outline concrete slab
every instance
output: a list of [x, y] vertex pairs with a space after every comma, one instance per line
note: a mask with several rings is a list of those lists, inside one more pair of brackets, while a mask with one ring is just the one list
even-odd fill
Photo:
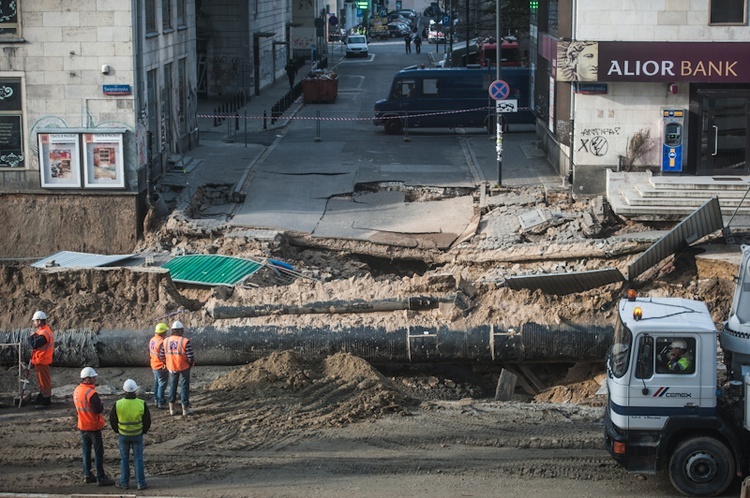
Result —
[[[312, 233], [323, 215], [329, 198], [333, 196], [352, 193], [354, 184], [354, 173], [331, 175], [310, 174], [300, 175], [277, 174], [266, 172], [258, 172], [255, 177], [262, 181], [250, 181], [245, 202], [239, 208], [228, 225], [235, 226], [277, 228], [308, 233]], [[293, 193], [293, 202], [290, 202], [290, 197]]]
[[424, 246], [447, 248], [467, 227], [471, 222], [474, 214], [473, 197], [465, 196], [437, 201], [421, 202], [404, 202], [400, 192], [380, 192], [357, 197], [350, 200], [340, 199], [333, 199], [329, 202], [326, 212], [313, 233], [317, 237], [336, 237], [385, 243], [409, 247]]

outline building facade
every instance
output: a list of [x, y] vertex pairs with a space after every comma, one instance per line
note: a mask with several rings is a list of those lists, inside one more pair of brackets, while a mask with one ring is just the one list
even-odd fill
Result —
[[747, 26], [747, 0], [655, 0], [648, 2], [633, 0], [542, 0], [533, 3], [531, 28], [534, 108], [538, 118], [537, 133], [549, 158], [562, 174], [570, 178], [577, 194], [600, 194], [606, 190], [606, 171], [647, 169], [659, 175], [688, 176], [748, 175], [747, 157], [750, 147], [748, 128], [750, 116], [750, 31]]

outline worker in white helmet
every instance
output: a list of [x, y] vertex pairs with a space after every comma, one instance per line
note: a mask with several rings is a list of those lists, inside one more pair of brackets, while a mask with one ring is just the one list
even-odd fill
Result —
[[167, 368], [169, 372], [169, 405], [170, 415], [175, 415], [175, 405], [177, 394], [177, 385], [180, 384], [180, 395], [182, 407], [182, 415], [187, 416], [190, 411], [189, 393], [190, 381], [190, 370], [195, 364], [195, 359], [190, 339], [183, 337], [184, 327], [180, 321], [175, 321], [171, 327], [171, 335], [164, 341], [164, 346]]
[[36, 400], [37, 404], [37, 408], [46, 408], [51, 405], [52, 387], [50, 368], [53, 359], [54, 347], [54, 336], [52, 331], [47, 322], [47, 315], [42, 311], [36, 311], [33, 315], [32, 320], [35, 326], [35, 330], [29, 338], [29, 343], [32, 349], [32, 353], [30, 361], [30, 366], [36, 370], [36, 376], [40, 391]]
[[[84, 483], [96, 483], [100, 486], [108, 486], [113, 485], [114, 481], [106, 476], [104, 470], [104, 450], [101, 430], [106, 424], [103, 414], [104, 408], [96, 389], [96, 382], [97, 372], [91, 367], [84, 367], [80, 373], [81, 382], [73, 392], [73, 401], [76, 409], [78, 422], [77, 426], [81, 434], [84, 478]], [[93, 446], [96, 471], [96, 476], [92, 475], [91, 462], [91, 452]]]
[[687, 342], [682, 339], [676, 339], [671, 342], [668, 364], [669, 370], [675, 373], [686, 373], [692, 369], [693, 361], [691, 357], [688, 353], [688, 349]]
[[137, 489], [144, 490], [148, 488], [145, 477], [143, 450], [143, 435], [150, 429], [151, 421], [150, 413], [146, 402], [136, 397], [138, 386], [134, 380], [128, 379], [123, 383], [124, 397], [116, 402], [110, 413], [110, 424], [112, 428], [118, 435], [118, 442], [121, 459], [121, 473], [120, 480], [114, 483], [116, 487], [122, 489], [129, 489], [130, 469], [130, 453], [132, 448]]

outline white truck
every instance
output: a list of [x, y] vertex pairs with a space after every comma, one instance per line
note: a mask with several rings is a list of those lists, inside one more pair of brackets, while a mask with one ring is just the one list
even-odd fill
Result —
[[[677, 298], [641, 298], [630, 295], [620, 302], [613, 343], [606, 360], [608, 398], [605, 417], [605, 442], [611, 456], [630, 472], [653, 473], [666, 469], [674, 487], [683, 494], [694, 496], [713, 496], [724, 492], [736, 477], [750, 474], [750, 301], [750, 277], [747, 273], [750, 247], [743, 247], [739, 278], [729, 318], [720, 334], [704, 302]], [[719, 336], [727, 367], [726, 381], [718, 385], [717, 349]]]

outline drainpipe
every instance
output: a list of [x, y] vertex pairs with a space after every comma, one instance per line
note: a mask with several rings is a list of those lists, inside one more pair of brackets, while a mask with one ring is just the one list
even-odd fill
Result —
[[[569, 201], [571, 201], [573, 196], [574, 174], [574, 145], [575, 98], [575, 88], [576, 82], [571, 82], [570, 95], [570, 112], [569, 127], [570, 133], [569, 144], [570, 148], [569, 153], [569, 169], [565, 177], [569, 183]], [[577, 40], [577, 0], [571, 0], [571, 24], [571, 40]]]

